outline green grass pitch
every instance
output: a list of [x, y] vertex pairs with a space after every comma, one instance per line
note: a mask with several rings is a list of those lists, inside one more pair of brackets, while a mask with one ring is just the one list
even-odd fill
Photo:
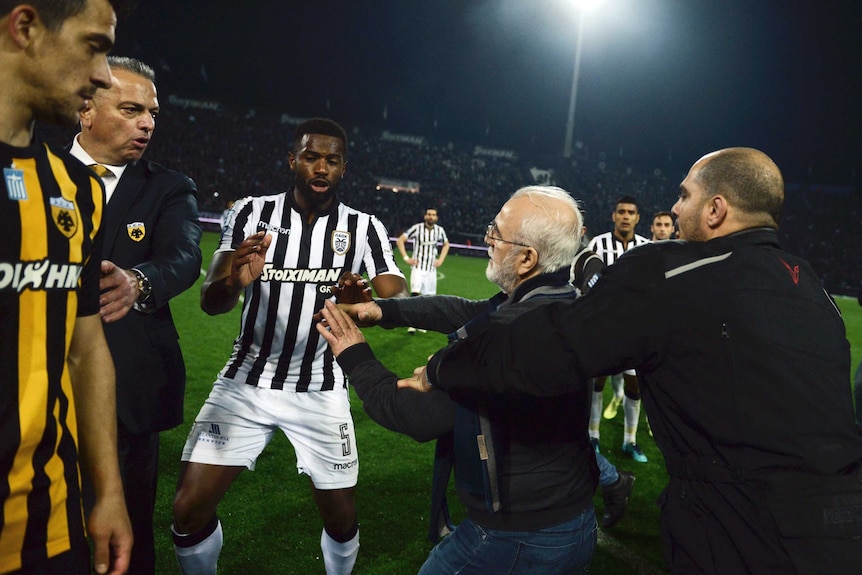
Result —
[[[221, 574], [293, 575], [324, 574], [319, 547], [321, 524], [309, 493], [307, 478], [297, 475], [292, 447], [285, 437], [277, 436], [261, 456], [255, 471], [242, 473], [219, 507], [226, 539], [219, 564]], [[360, 403], [353, 394], [353, 409], [362, 469], [357, 490], [361, 548], [354, 573], [365, 575], [407, 575], [416, 573], [432, 547], [426, 540], [433, 444], [420, 444], [379, 427], [364, 414]], [[239, 327], [239, 308], [223, 316], [209, 317], [198, 307], [200, 282], [172, 302], [172, 309], [180, 335], [188, 373], [184, 424], [161, 435], [161, 471], [155, 520], [158, 575], [179, 574], [170, 538], [171, 504], [177, 477], [180, 452], [191, 423], [207, 395], [217, 373], [226, 361]], [[637, 440], [649, 458], [649, 464], [638, 464], [618, 453], [622, 438], [622, 409], [616, 419], [602, 423], [602, 446], [605, 453], [618, 467], [636, 472], [637, 479], [627, 515], [615, 529], [601, 533], [591, 572], [601, 574], [665, 573], [658, 536], [658, 511], [655, 501], [666, 480], [663, 461], [642, 420]], [[377, 356], [395, 372], [406, 376], [446, 342], [445, 336], [433, 333], [409, 335], [403, 330], [364, 329]], [[484, 278], [485, 259], [451, 254], [442, 268], [437, 292], [473, 298], [486, 298], [498, 290]], [[845, 317], [855, 368], [862, 355], [862, 311], [854, 299], [838, 299]], [[206, 266], [217, 242], [217, 234], [205, 232], [202, 247]], [[450, 493], [450, 506], [456, 521], [463, 516], [455, 494]], [[601, 496], [595, 496], [597, 513], [601, 514]]]

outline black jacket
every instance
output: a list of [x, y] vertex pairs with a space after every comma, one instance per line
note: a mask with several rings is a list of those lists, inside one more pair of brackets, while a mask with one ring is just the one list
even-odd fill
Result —
[[[455, 471], [457, 491], [470, 519], [486, 528], [519, 531], [534, 530], [559, 524], [574, 517], [590, 506], [597, 480], [597, 469], [587, 433], [591, 390], [587, 384], [566, 393], [564, 398], [542, 398], [519, 394], [492, 395], [479, 398], [464, 393], [452, 397], [442, 392], [421, 393], [395, 387], [397, 376], [376, 362], [367, 344], [347, 349], [338, 359], [371, 417], [383, 426], [422, 441], [440, 437], [453, 430], [455, 437]], [[411, 325], [445, 332], [455, 330], [467, 322], [468, 331], [481, 328], [484, 316], [500, 298], [476, 302], [450, 296], [379, 300], [387, 325]], [[546, 274], [527, 281], [518, 288], [510, 299], [491, 312], [489, 317], [500, 322], [509, 322], [527, 310], [546, 305], [558, 296], [568, 299], [575, 296], [566, 272], [557, 274]], [[484, 471], [473, 427], [480, 411], [487, 412], [489, 448], [497, 456], [500, 510], [495, 512], [478, 476]]]
[[[862, 457], [862, 437], [855, 428], [849, 384], [849, 346], [839, 311], [806, 261], [781, 250], [773, 230], [755, 229], [701, 243], [666, 241], [636, 248], [605, 270], [587, 295], [572, 302], [556, 302], [524, 314], [512, 322], [492, 324], [483, 337], [454, 344], [437, 354], [429, 364], [430, 381], [454, 392], [464, 388], [546, 395], [579, 389], [589, 377], [636, 367], [644, 403], [657, 444], [666, 459], [671, 480], [691, 484], [671, 491], [663, 509], [666, 543], [677, 545], [677, 556], [713, 553], [706, 563], [727, 565], [725, 572], [756, 572], [765, 565], [779, 565], [789, 550], [805, 549], [810, 556], [829, 555], [820, 537], [862, 534], [862, 475], [856, 476]], [[711, 521], [716, 527], [691, 547], [705, 544], [707, 549], [678, 551], [692, 533]], [[815, 542], [809, 546], [785, 543], [791, 536]], [[721, 548], [719, 533], [727, 537], [727, 549]]]
[[179, 425], [183, 419], [183, 404], [186, 373], [177, 333], [168, 304], [169, 300], [192, 286], [200, 276], [202, 256], [199, 247], [202, 232], [199, 225], [195, 183], [187, 176], [147, 160], [140, 160], [126, 168], [105, 211], [103, 227], [104, 239], [103, 257], [124, 269], [138, 268], [152, 284], [151, 314], [132, 309], [123, 319], [103, 326], [116, 368], [118, 419], [130, 433], [146, 433], [164, 430]]

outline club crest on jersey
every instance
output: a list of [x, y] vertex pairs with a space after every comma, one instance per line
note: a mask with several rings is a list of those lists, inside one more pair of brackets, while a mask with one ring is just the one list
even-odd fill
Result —
[[13, 168], [12, 166], [3, 170], [9, 200], [18, 201], [27, 200], [27, 194], [24, 182], [24, 174], [23, 170]]
[[57, 228], [65, 237], [70, 238], [74, 236], [77, 230], [78, 224], [78, 217], [74, 203], [61, 197], [50, 197], [49, 201], [51, 208], [52, 218]]
[[146, 234], [145, 226], [143, 222], [133, 222], [127, 224], [127, 232], [129, 236], [132, 240], [136, 242], [140, 242], [144, 238]]
[[349, 250], [351, 246], [351, 234], [348, 232], [334, 230], [332, 233], [331, 242], [331, 247], [335, 254], [341, 256], [345, 255]]

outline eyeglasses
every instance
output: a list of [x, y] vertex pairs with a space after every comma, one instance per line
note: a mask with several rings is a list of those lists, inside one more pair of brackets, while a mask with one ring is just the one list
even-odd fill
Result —
[[506, 240], [496, 236], [495, 233], [499, 233], [496, 223], [492, 221], [488, 225], [485, 232], [485, 237], [495, 242], [500, 242], [507, 243], [523, 247], [529, 247], [531, 246], [522, 243]]

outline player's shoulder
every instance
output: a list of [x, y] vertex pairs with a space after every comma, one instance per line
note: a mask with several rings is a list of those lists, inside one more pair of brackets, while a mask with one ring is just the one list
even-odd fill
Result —
[[603, 242], [607, 242], [612, 236], [612, 232], [605, 232], [592, 237], [588, 245], [590, 248], [594, 250], [596, 245]]
[[243, 217], [257, 217], [264, 213], [265, 206], [275, 204], [274, 209], [268, 210], [275, 218], [281, 219], [283, 210], [287, 208], [286, 195], [284, 192], [278, 194], [259, 196], [248, 196], [237, 199], [230, 208], [231, 214], [243, 215]]
[[[96, 177], [91, 169], [74, 156], [67, 149], [34, 136], [33, 142], [27, 149], [29, 153], [23, 154], [23, 156], [38, 158], [38, 157], [45, 158], [49, 156], [54, 156], [62, 162], [73, 181], [76, 181], [82, 178]], [[17, 148], [15, 153], [11, 155], [18, 156]], [[10, 149], [11, 147], [5, 146]]]
[[339, 219], [349, 216], [353, 216], [358, 218], [361, 220], [367, 220], [371, 222], [379, 224], [380, 222], [380, 218], [370, 212], [363, 211], [347, 205], [343, 202], [339, 202], [335, 209]]
[[353, 207], [341, 201], [338, 201], [335, 207], [335, 212], [340, 216], [350, 215], [357, 216], [363, 218], [374, 218], [375, 216], [370, 213]]
[[249, 196], [244, 197], [237, 200], [234, 205], [239, 207], [250, 206], [262, 206], [274, 202], [278, 204], [285, 204], [287, 196], [286, 192], [281, 192], [276, 194]]

